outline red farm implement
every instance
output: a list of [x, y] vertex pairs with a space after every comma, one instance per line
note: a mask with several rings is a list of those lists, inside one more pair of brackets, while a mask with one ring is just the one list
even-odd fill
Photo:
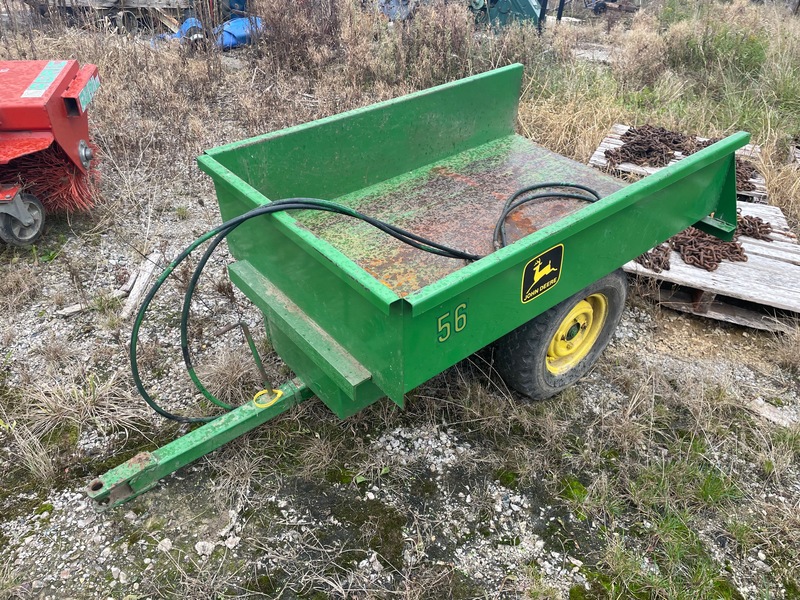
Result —
[[79, 211], [91, 208], [90, 167], [94, 153], [90, 144], [87, 108], [99, 86], [98, 70], [95, 65], [80, 66], [76, 60], [58, 61], [0, 61], [0, 239], [12, 245], [28, 245], [36, 242], [43, 232], [46, 213]]

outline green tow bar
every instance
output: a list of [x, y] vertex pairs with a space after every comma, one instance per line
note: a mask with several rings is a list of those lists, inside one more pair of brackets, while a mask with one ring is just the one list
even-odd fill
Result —
[[304, 383], [296, 379], [283, 385], [278, 389], [256, 395], [253, 400], [152, 452], [143, 452], [94, 480], [86, 487], [86, 493], [100, 509], [108, 509], [122, 504], [154, 487], [160, 479], [251, 430], [311, 397], [313, 393]]

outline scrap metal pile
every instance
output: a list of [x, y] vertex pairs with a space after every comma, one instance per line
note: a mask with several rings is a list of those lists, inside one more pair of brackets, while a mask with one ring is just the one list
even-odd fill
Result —
[[[722, 261], [743, 262], [747, 260], [744, 250], [737, 240], [740, 235], [770, 241], [768, 236], [772, 229], [770, 224], [757, 217], [739, 215], [736, 236], [732, 242], [726, 242], [692, 227], [675, 236], [663, 244], [638, 257], [635, 262], [657, 273], [670, 269], [671, 251], [677, 251], [685, 263], [709, 271], [715, 271]], [[617, 148], [606, 150], [604, 154], [611, 167], [624, 162], [658, 168], [666, 166], [678, 157], [675, 153], [688, 156], [716, 142], [719, 138], [701, 139], [652, 125], [644, 125], [640, 127], [632, 127], [619, 137], [624, 144]], [[738, 191], [751, 191], [756, 188], [750, 180], [759, 173], [752, 162], [736, 156], [736, 186]], [[747, 200], [743, 195], [739, 198]]]
[[[625, 143], [619, 148], [606, 150], [604, 155], [611, 167], [625, 162], [643, 166], [664, 167], [676, 158], [676, 151], [686, 157], [718, 141], [720, 137], [703, 140], [656, 126], [644, 125], [640, 127], [632, 127], [619, 137]], [[736, 156], [736, 179], [738, 191], [753, 191], [755, 187], [750, 179], [758, 173], [752, 162]]]
[[709, 271], [715, 271], [722, 261], [741, 262], [747, 261], [747, 257], [738, 239], [741, 235], [760, 240], [771, 241], [772, 226], [761, 218], [747, 215], [739, 215], [735, 237], [732, 242], [725, 242], [696, 228], [691, 227], [671, 238], [665, 243], [658, 246], [633, 260], [637, 263], [657, 273], [670, 269], [671, 251], [677, 251], [685, 263]]

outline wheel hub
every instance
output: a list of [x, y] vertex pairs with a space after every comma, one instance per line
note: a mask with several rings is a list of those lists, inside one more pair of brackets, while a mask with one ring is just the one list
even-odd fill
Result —
[[577, 303], [570, 311], [559, 326], [549, 345], [546, 359], [548, 371], [555, 375], [563, 374], [576, 366], [590, 351], [596, 342], [605, 322], [608, 312], [608, 302], [605, 296], [599, 293], [591, 295]]
[[565, 341], [572, 341], [578, 334], [582, 328], [578, 323], [574, 323], [565, 336]]

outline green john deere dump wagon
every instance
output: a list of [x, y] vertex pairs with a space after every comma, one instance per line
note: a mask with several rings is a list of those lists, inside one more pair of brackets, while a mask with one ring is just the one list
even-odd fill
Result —
[[[382, 103], [210, 150], [198, 158], [201, 169], [213, 179], [224, 224], [197, 241], [226, 239], [236, 262], [230, 266], [231, 279], [264, 314], [270, 343], [298, 377], [291, 382], [259, 392], [252, 402], [232, 410], [152, 453], [143, 453], [91, 482], [87, 493], [100, 504], [114, 506], [154, 486], [158, 479], [314, 394], [342, 419], [385, 397], [403, 407], [404, 394], [483, 347], [495, 343], [495, 366], [511, 387], [535, 399], [553, 395], [585, 374], [612, 336], [624, 306], [626, 287], [621, 265], [692, 224], [728, 240], [736, 227], [734, 151], [749, 141], [748, 133], [737, 133], [649, 177], [629, 185], [545, 149], [515, 133], [523, 67], [514, 65]], [[139, 391], [151, 402], [137, 375], [135, 346], [140, 318], [133, 332], [132, 361]], [[184, 354], [195, 382], [207, 393], [192, 372], [184, 330]], [[192, 246], [167, 269], [170, 273]]]

